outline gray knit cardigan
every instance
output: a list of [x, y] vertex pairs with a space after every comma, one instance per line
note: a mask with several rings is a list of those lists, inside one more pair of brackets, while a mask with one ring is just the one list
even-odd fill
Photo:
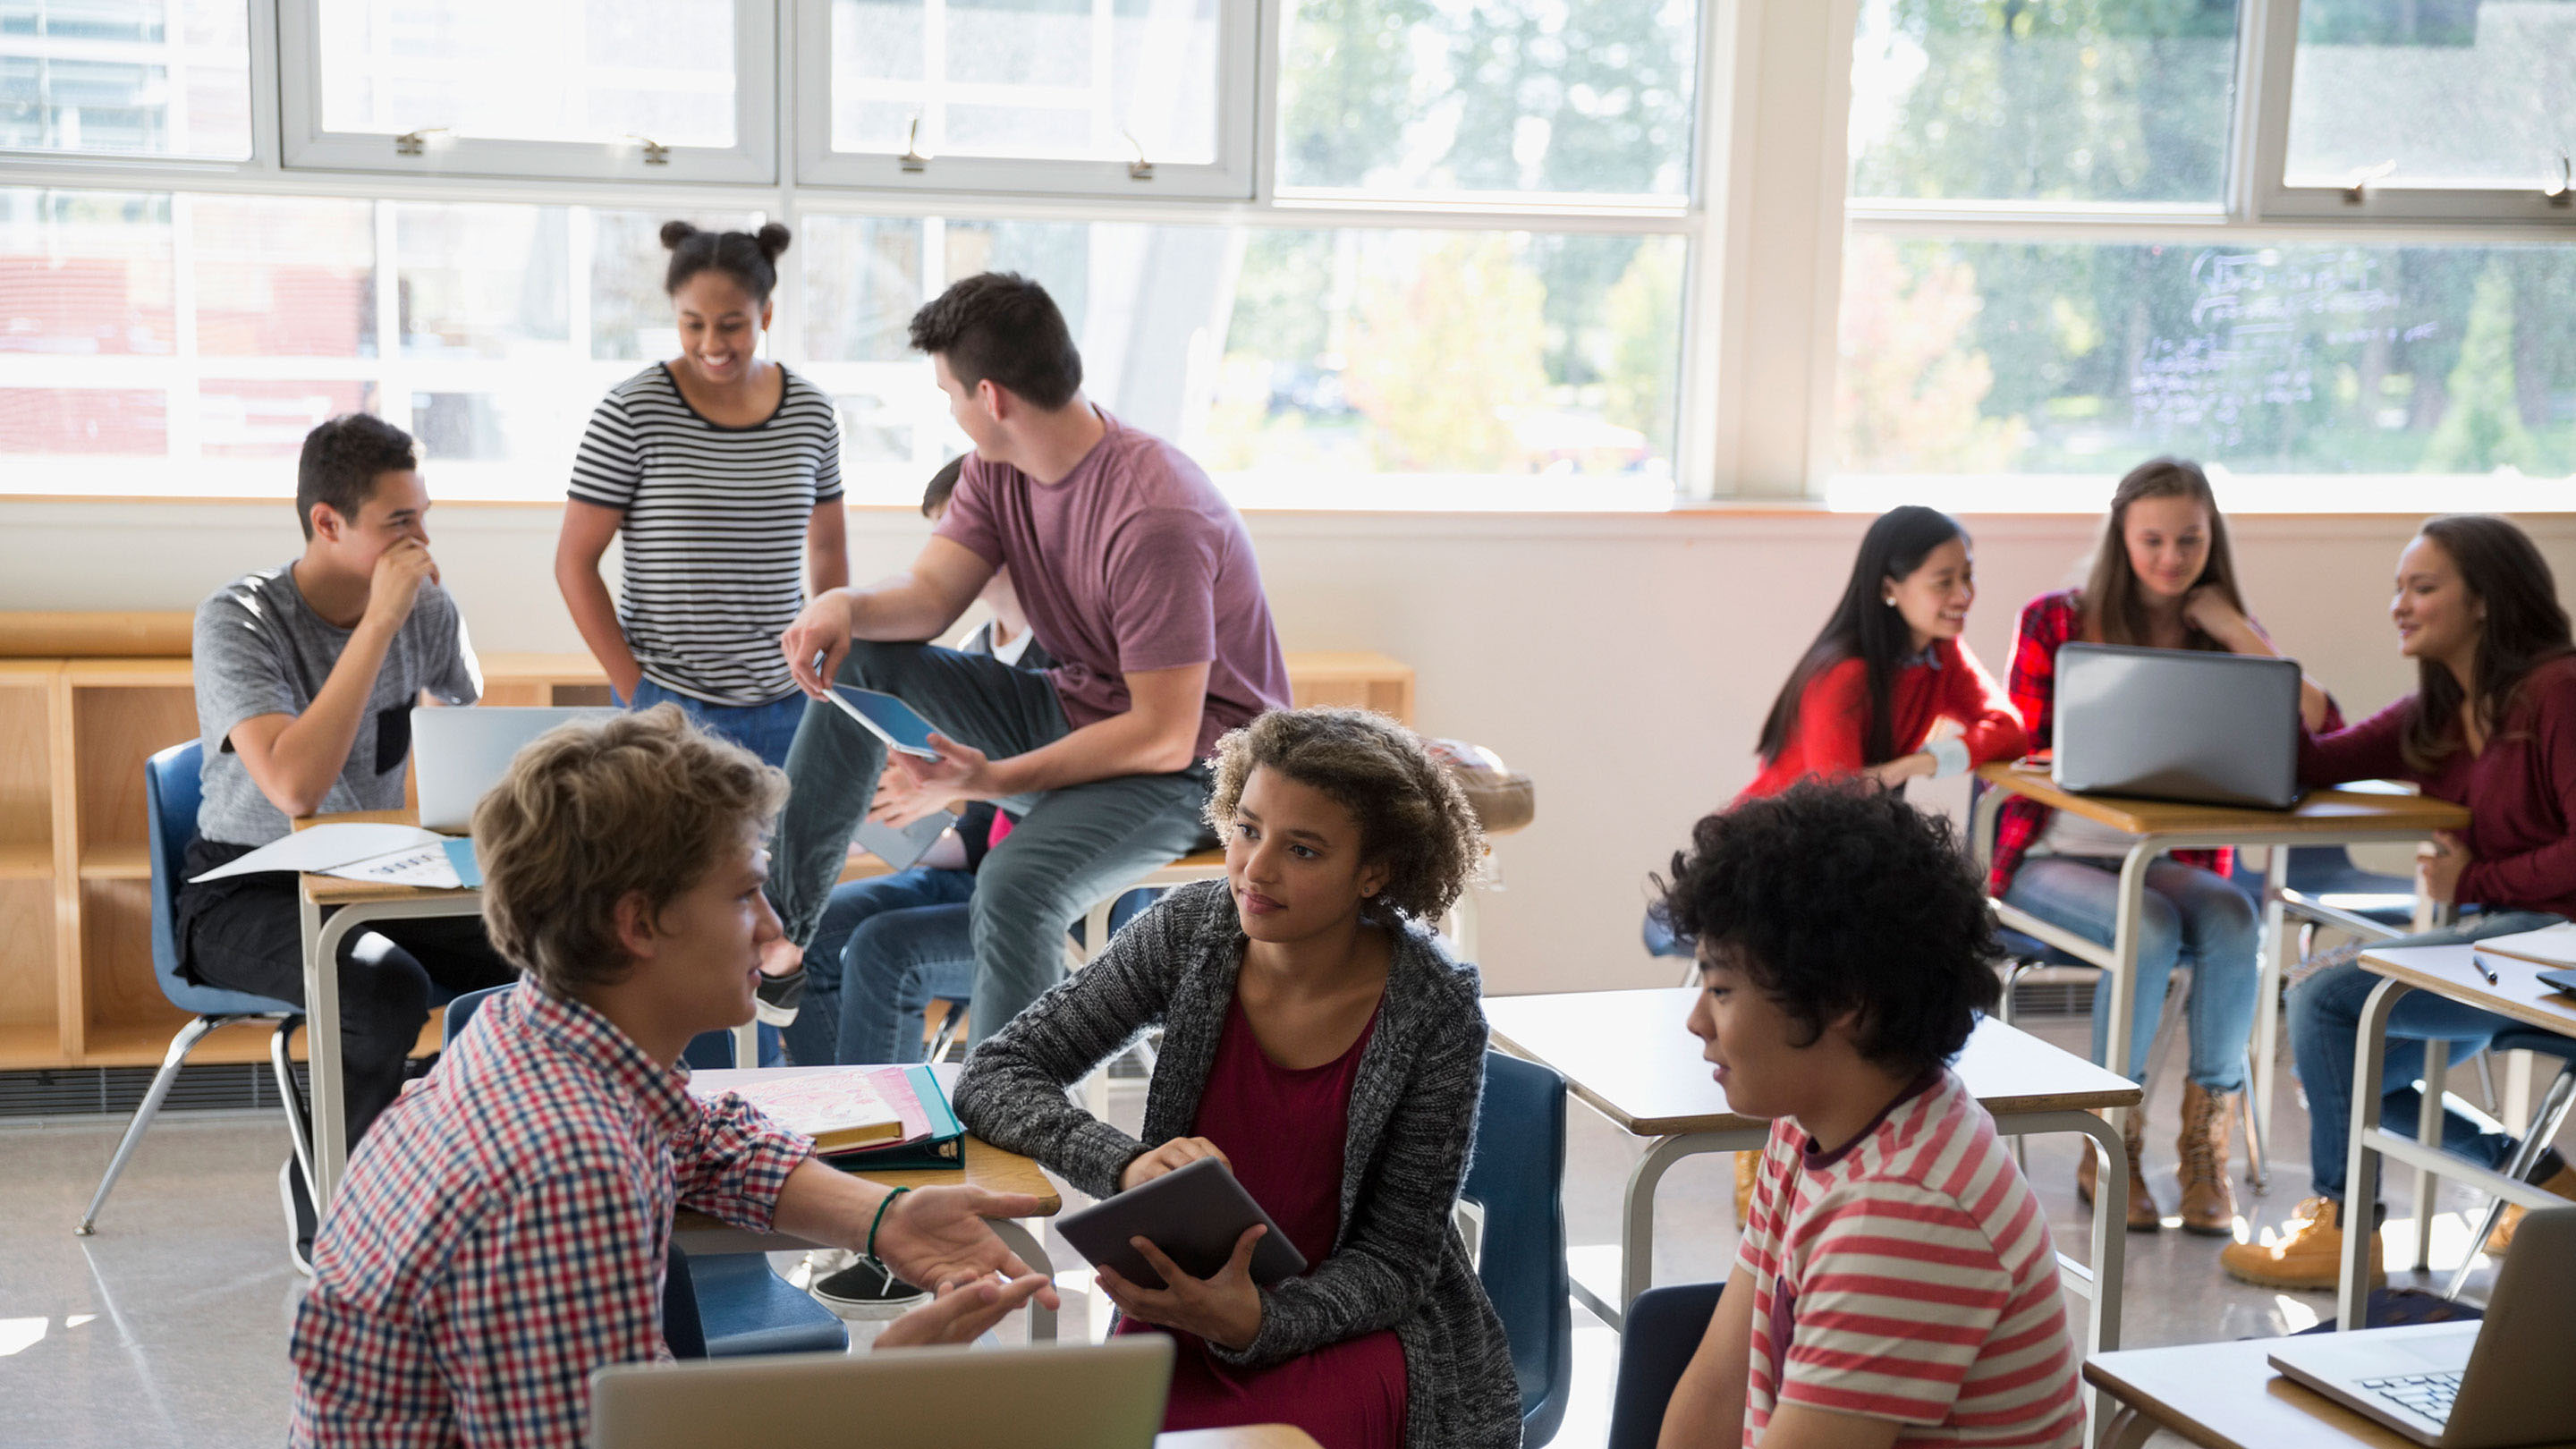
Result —
[[[1209, 1345], [1219, 1360], [1248, 1370], [1273, 1365], [1314, 1349], [1392, 1326], [1406, 1354], [1408, 1449], [1514, 1449], [1521, 1441], [1519, 1385], [1503, 1330], [1450, 1219], [1470, 1154], [1487, 1038], [1476, 969], [1453, 961], [1432, 934], [1413, 926], [1399, 931], [1379, 1016], [1352, 1086], [1340, 1196], [1340, 1228], [1330, 1256], [1307, 1273], [1262, 1290], [1263, 1318], [1257, 1338], [1240, 1354]], [[1150, 1144], [1190, 1135], [1233, 995], [1245, 942], [1226, 881], [1183, 886], [1115, 936], [1102, 956], [1051, 990], [972, 1054], [957, 1085], [954, 1105], [965, 1127], [988, 1142], [1031, 1156], [1095, 1198], [1114, 1194], [1121, 1171]], [[1065, 1089], [1157, 1024], [1165, 1031], [1149, 1088], [1142, 1143], [1070, 1104]]]

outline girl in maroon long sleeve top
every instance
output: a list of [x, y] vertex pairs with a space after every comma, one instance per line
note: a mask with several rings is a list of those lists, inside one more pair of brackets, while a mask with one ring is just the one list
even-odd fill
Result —
[[[2471, 812], [2466, 832], [2441, 836], [2419, 863], [2419, 886], [2431, 899], [2485, 907], [2471, 922], [2379, 945], [2453, 944], [2545, 926], [2576, 914], [2576, 640], [2546, 561], [2520, 529], [2497, 517], [2461, 516], [2431, 520], [2401, 555], [2391, 609], [2403, 653], [2419, 662], [2419, 689], [2356, 726], [2302, 740], [2299, 763], [2303, 784], [2324, 785], [2377, 776], [2404, 779]], [[2288, 997], [2291, 1042], [2311, 1113], [2311, 1170], [2314, 1189], [2278, 1242], [2233, 1244], [2220, 1255], [2227, 1272], [2264, 1286], [2326, 1288], [2339, 1281], [2350, 1103], [2360, 1015], [2378, 979], [2361, 969], [2353, 946], [2306, 963]], [[2388, 1024], [2383, 1122], [2410, 1134], [2418, 1118], [2415, 1081], [2426, 1041], [2448, 1041], [2456, 1060], [2484, 1047], [2510, 1021], [2430, 992], [2416, 992], [2397, 1001]], [[2444, 1149], [2499, 1169], [2519, 1146], [2512, 1137], [2446, 1111]], [[2525, 1175], [2562, 1196], [2576, 1197], [2576, 1170], [2550, 1151]], [[2519, 1208], [2486, 1244], [2501, 1257]]]

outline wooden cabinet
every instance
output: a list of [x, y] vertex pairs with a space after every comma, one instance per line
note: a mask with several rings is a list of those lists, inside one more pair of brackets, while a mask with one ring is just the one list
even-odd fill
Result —
[[[198, 735], [190, 661], [161, 651], [123, 657], [70, 653], [74, 649], [164, 651], [187, 647], [188, 614], [0, 616], [0, 651], [61, 650], [46, 657], [0, 657], [0, 1070], [157, 1064], [184, 1017], [166, 1001], [152, 976], [143, 765], [150, 754]], [[1360, 705], [1411, 721], [1413, 671], [1374, 652], [1288, 655], [1296, 703]], [[494, 653], [482, 655], [486, 703], [498, 705], [607, 705], [606, 682], [587, 654]], [[248, 1023], [214, 1033], [191, 1054], [195, 1064], [264, 1060], [266, 1024]]]

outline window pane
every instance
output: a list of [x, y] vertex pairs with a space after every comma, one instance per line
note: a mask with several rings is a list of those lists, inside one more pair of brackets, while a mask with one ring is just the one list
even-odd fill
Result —
[[322, 125], [329, 131], [396, 133], [441, 126], [459, 137], [568, 142], [615, 142], [633, 133], [670, 146], [730, 147], [735, 144], [734, 0], [378, 0], [370, 5], [326, 0], [318, 6]]
[[2304, 0], [2295, 59], [2287, 163], [2288, 185], [2337, 187], [2384, 166], [2384, 185], [2534, 187], [2562, 179], [2561, 160], [2576, 148], [2576, 0]]
[[[0, 388], [0, 455], [75, 456], [123, 455], [153, 458], [157, 467], [166, 449], [166, 396], [161, 390]], [[34, 470], [22, 466], [13, 470], [30, 491], [85, 492], [78, 475], [37, 476]]]
[[402, 344], [405, 356], [423, 358], [562, 359], [569, 343], [568, 208], [512, 205], [404, 205], [394, 206]]
[[1997, 472], [2116, 474], [2155, 452], [2177, 452], [2252, 473], [2560, 475], [2576, 468], [2576, 247], [2182, 247], [1928, 242], [1856, 234], [1847, 247], [1838, 423], [1845, 472], [1891, 474]]
[[1279, 176], [1284, 187], [1410, 192], [1522, 192], [1686, 196], [1688, 185], [1700, 20], [1694, 0], [1289, 0], [1280, 70]]
[[243, 0], [0, 0], [0, 147], [92, 154], [165, 155], [237, 160], [250, 156], [247, 7]]
[[906, 324], [923, 301], [923, 221], [910, 218], [858, 218], [809, 215], [795, 244], [802, 257], [804, 310], [803, 355], [820, 361], [901, 362], [910, 357]]
[[1205, 165], [1216, 161], [1220, 0], [832, 0], [832, 149], [849, 152], [903, 153], [917, 118], [922, 154], [1126, 161], [1141, 153], [1155, 162]]
[[[869, 289], [812, 322], [837, 350], [808, 364], [839, 401], [848, 437], [844, 463], [861, 498], [910, 503], [937, 462], [964, 447], [924, 361], [904, 347], [902, 327], [920, 298], [978, 270], [1016, 270], [1042, 281], [1066, 314], [1084, 358], [1086, 393], [1135, 425], [1176, 440], [1242, 502], [1313, 507], [1505, 504], [1515, 496], [1610, 506], [1660, 506], [1669, 500], [1685, 247], [1679, 238], [1379, 230], [1302, 230], [948, 219], [924, 223], [809, 220], [809, 276], [866, 276]], [[938, 270], [915, 283], [914, 226]]]
[[195, 268], [199, 352], [211, 356], [266, 357], [290, 356], [369, 357], [376, 355], [375, 204], [367, 201], [205, 196], [188, 200]]
[[[297, 459], [306, 433], [328, 418], [351, 412], [376, 411], [374, 384], [357, 380], [317, 381], [207, 379], [199, 385], [199, 444], [204, 457], [228, 459]], [[291, 469], [281, 471], [281, 488], [291, 486]]]
[[[663, 212], [592, 210], [587, 213], [591, 232], [590, 259], [591, 356], [596, 359], [640, 361], [669, 359], [679, 353], [675, 315], [663, 287], [671, 254], [660, 244], [660, 227], [670, 220], [685, 220], [705, 230], [751, 230], [763, 219], [755, 213]], [[794, 249], [808, 247], [808, 239], [795, 238]]]
[[170, 197], [163, 195], [0, 188], [0, 355], [38, 353], [60, 357], [169, 356], [175, 346]]
[[2224, 194], [2238, 10], [2237, 0], [2074, 0], [2042, 7], [1995, 0], [1862, 0], [1854, 57], [1850, 193], [1854, 198], [2077, 202], [2221, 202]]

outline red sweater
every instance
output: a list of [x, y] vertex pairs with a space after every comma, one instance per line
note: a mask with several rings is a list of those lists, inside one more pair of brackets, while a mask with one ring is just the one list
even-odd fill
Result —
[[2494, 909], [2537, 910], [2576, 918], [2576, 655], [2539, 664], [2524, 680], [2506, 723], [2475, 758], [2457, 747], [2428, 772], [2407, 767], [2399, 743], [2419, 704], [2412, 693], [2355, 726], [2321, 736], [2302, 738], [2299, 757], [2301, 783], [2324, 786], [2373, 777], [2413, 781], [2430, 797], [2464, 805], [2472, 814], [2466, 837], [2472, 859], [2458, 880], [2458, 898]]
[[[1921, 750], [1940, 718], [1959, 722], [1972, 766], [2021, 756], [2027, 748], [2024, 725], [2007, 696], [1967, 647], [1955, 640], [1937, 640], [1930, 646], [1931, 662], [1903, 666], [1890, 683], [1890, 736], [1899, 757]], [[1803, 687], [1794, 735], [1737, 798], [1741, 800], [1774, 795], [1807, 776], [1847, 777], [1863, 769], [1863, 742], [1869, 704], [1864, 661], [1850, 657], [1819, 673]]]

